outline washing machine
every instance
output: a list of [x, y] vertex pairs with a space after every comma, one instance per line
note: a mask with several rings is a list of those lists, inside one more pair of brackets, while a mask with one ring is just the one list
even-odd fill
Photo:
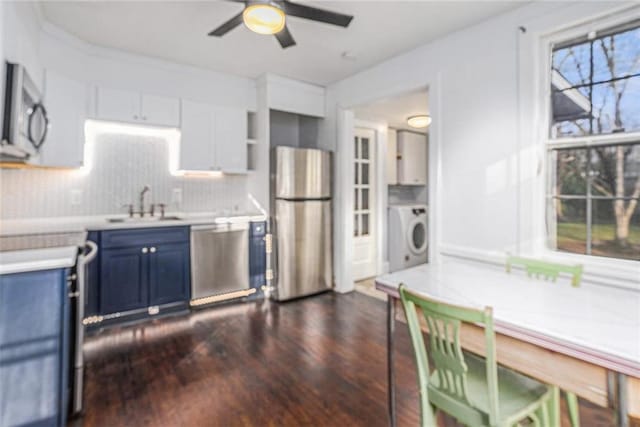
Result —
[[427, 222], [428, 214], [426, 205], [395, 205], [389, 207], [388, 214], [388, 241], [389, 269], [391, 272], [415, 266], [427, 262], [427, 251], [428, 245]]

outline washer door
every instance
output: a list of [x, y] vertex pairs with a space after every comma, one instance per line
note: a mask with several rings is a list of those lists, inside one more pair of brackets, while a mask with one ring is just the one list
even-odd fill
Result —
[[410, 249], [413, 254], [418, 255], [422, 253], [426, 250], [427, 244], [427, 232], [425, 224], [423, 217], [417, 217], [411, 221], [407, 230], [407, 237], [408, 245]]

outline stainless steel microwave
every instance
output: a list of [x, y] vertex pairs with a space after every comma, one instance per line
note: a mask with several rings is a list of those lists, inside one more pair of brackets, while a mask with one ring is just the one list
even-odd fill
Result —
[[4, 111], [2, 129], [2, 143], [0, 147], [0, 155], [24, 159], [36, 155], [46, 140], [49, 123], [46, 109], [42, 102], [42, 95], [37, 86], [31, 78], [23, 65], [6, 62], [6, 77]]

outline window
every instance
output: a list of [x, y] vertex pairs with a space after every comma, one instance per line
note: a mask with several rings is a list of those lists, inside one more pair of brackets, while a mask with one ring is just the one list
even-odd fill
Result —
[[548, 155], [547, 227], [550, 247], [560, 251], [625, 259], [640, 260], [640, 113], [640, 21], [635, 21], [618, 27], [586, 35], [585, 37], [553, 45], [551, 62], [551, 122], [549, 132]]
[[355, 144], [355, 169], [354, 210], [355, 214], [354, 221], [354, 237], [370, 235], [369, 227], [370, 217], [370, 192], [371, 188], [370, 157], [371, 142], [368, 137], [355, 136], [354, 140]]

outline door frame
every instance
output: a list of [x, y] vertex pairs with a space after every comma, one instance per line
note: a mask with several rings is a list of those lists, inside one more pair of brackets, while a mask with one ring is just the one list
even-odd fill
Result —
[[[336, 104], [336, 118], [335, 127], [337, 136], [335, 170], [335, 187], [336, 201], [334, 209], [334, 245], [335, 291], [341, 293], [351, 292], [355, 289], [353, 277], [353, 195], [351, 183], [354, 182], [353, 151], [353, 131], [355, 123], [353, 108], [380, 99], [382, 95], [373, 95], [370, 99], [362, 100], [357, 104], [347, 106]], [[442, 101], [440, 91], [442, 84], [442, 74], [438, 71], [431, 81], [427, 80], [422, 85], [404, 88], [383, 97], [390, 97], [403, 94], [409, 91], [428, 89], [429, 110], [433, 120], [429, 127], [428, 162], [428, 181], [429, 185], [428, 198], [429, 211], [428, 222], [428, 262], [436, 263], [441, 261], [442, 256], [440, 252], [441, 238], [440, 218], [442, 217], [442, 165], [441, 154], [442, 136], [440, 131], [442, 118], [439, 113], [442, 109]], [[386, 168], [379, 167], [383, 182], [382, 188], [386, 189]], [[379, 263], [383, 266], [378, 273], [389, 271], [386, 262], [383, 258]], [[386, 231], [382, 217], [386, 218], [386, 208], [380, 216], [379, 224]], [[379, 233], [379, 238], [386, 239], [383, 233]], [[378, 203], [382, 203], [383, 197], [378, 197]], [[378, 257], [382, 257], [382, 251], [378, 251]], [[386, 157], [386, 143], [383, 153]], [[386, 247], [383, 240], [382, 246]]]

